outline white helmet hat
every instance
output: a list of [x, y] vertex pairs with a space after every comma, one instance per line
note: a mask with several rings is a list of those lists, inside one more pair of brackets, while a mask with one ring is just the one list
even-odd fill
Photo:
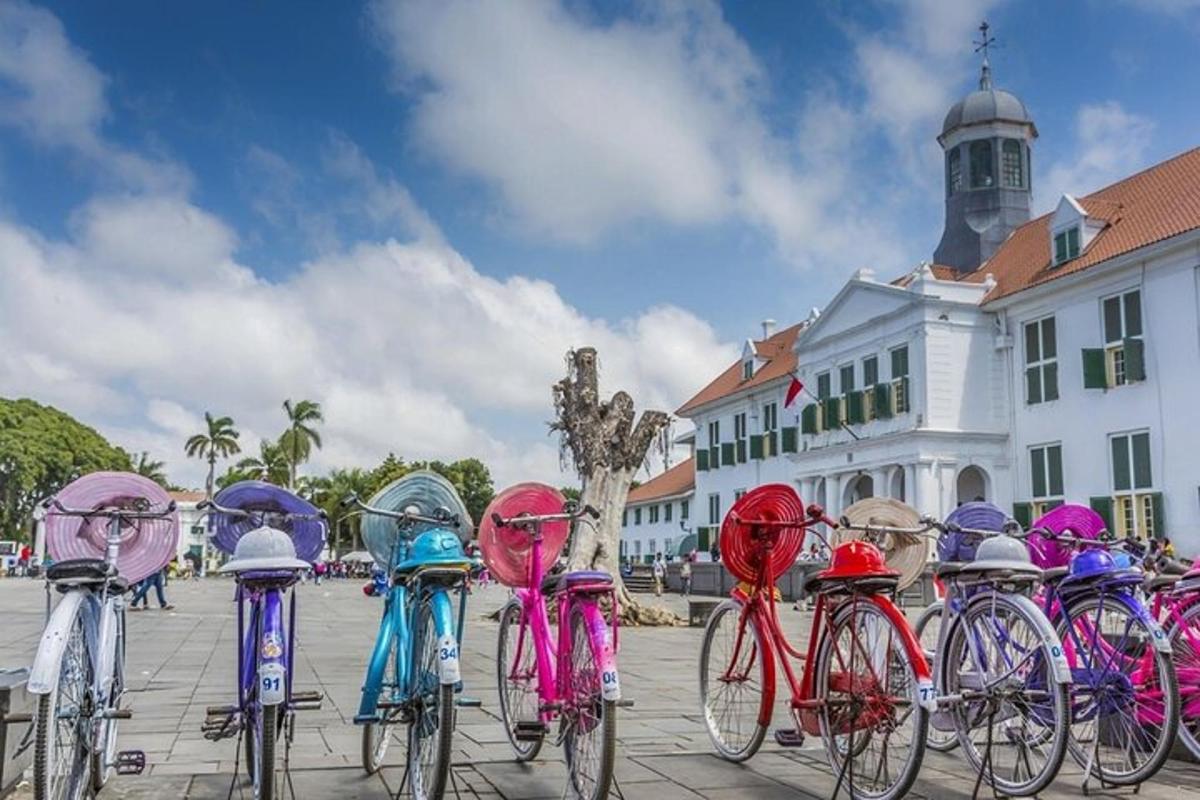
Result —
[[963, 571], [972, 571], [1005, 570], [1033, 575], [1039, 575], [1042, 571], [1032, 562], [1025, 544], [1014, 537], [1003, 535], [998, 535], [987, 538], [978, 545], [974, 561], [963, 565]]
[[294, 544], [290, 536], [282, 531], [266, 526], [248, 532], [238, 539], [232, 559], [219, 568], [219, 572], [236, 572], [308, 569], [312, 565], [297, 558]]

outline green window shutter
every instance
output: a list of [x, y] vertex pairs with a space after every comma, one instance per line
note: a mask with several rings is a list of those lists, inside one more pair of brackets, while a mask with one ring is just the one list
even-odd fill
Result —
[[709, 448], [709, 461], [711, 469], [716, 469], [721, 466], [720, 449], [717, 445], [714, 445]]
[[1082, 358], [1084, 385], [1084, 389], [1107, 389], [1107, 379], [1104, 348], [1084, 348], [1082, 352]]
[[1024, 528], [1030, 527], [1032, 523], [1032, 505], [1029, 503], [1020, 502], [1013, 505], [1013, 518]]
[[1125, 359], [1125, 371], [1127, 381], [1143, 381], [1146, 377], [1144, 349], [1144, 341], [1137, 338], [1124, 338], [1123, 344]]
[[733, 442], [729, 442], [721, 444], [721, 462], [726, 465], [731, 465], [735, 463], [735, 446]]
[[1043, 370], [1043, 396], [1046, 401], [1058, 399], [1059, 395], [1058, 388], [1057, 362], [1044, 365]]
[[1026, 369], [1026, 404], [1034, 404], [1042, 402], [1043, 396], [1043, 392], [1040, 367], [1034, 366]]
[[699, 471], [708, 471], [709, 467], [708, 456], [708, 451], [703, 449], [696, 452], [696, 469]]
[[750, 458], [760, 460], [764, 457], [763, 452], [763, 437], [760, 435], [752, 435], [750, 438]]
[[910, 382], [908, 377], [904, 377], [900, 380], [903, 396], [903, 408], [897, 409], [901, 413], [905, 413], [909, 412], [911, 408], [910, 387]]
[[854, 424], [862, 424], [866, 422], [865, 413], [864, 400], [862, 391], [855, 391], [848, 394], [846, 398], [847, 406], [847, 418], [849, 423]]
[[736, 444], [736, 459], [739, 464], [747, 462], [747, 443], [745, 439], [739, 439]]
[[875, 384], [874, 390], [875, 396], [875, 414], [877, 418], [884, 419], [889, 418], [893, 416], [891, 399], [892, 393], [892, 388], [890, 384], [885, 383]]
[[1047, 493], [1045, 464], [1046, 448], [1035, 448], [1030, 451], [1031, 463], [1032, 486], [1031, 487], [1033, 497], [1038, 498], [1045, 497]]
[[1131, 473], [1128, 436], [1115, 436], [1110, 439], [1111, 453], [1111, 459], [1113, 471], [1113, 488], [1117, 491], [1127, 491], [1132, 488], [1132, 477]]
[[1149, 488], [1152, 484], [1149, 435], [1148, 433], [1133, 434], [1131, 438], [1133, 469], [1133, 488], [1138, 489]]
[[703, 526], [698, 528], [698, 551], [708, 552], [711, 548], [709, 528]]
[[1153, 526], [1155, 537], [1160, 539], [1166, 536], [1164, 501], [1162, 493], [1154, 493], [1150, 495], [1152, 504]]
[[825, 418], [825, 428], [829, 430], [834, 430], [840, 427], [841, 413], [841, 397], [832, 397], [824, 400]]
[[763, 435], [764, 443], [765, 456], [774, 456], [779, 454], [779, 443], [777, 431], [771, 431]]
[[1063, 474], [1062, 451], [1061, 446], [1046, 447], [1046, 452], [1048, 479], [1048, 494], [1052, 496], [1063, 496]]
[[798, 428], [794, 426], [782, 428], [782, 433], [781, 448], [784, 453], [798, 453]]
[[1055, 236], [1054, 242], [1055, 246], [1055, 264], [1060, 263], [1066, 260], [1067, 248], [1066, 233], [1060, 233]]
[[1074, 258], [1078, 256], [1079, 252], [1079, 227], [1073, 227], [1067, 231], [1067, 250], [1069, 258]]
[[1110, 532], [1114, 530], [1113, 523], [1113, 502], [1111, 497], [1103, 496], [1089, 498], [1089, 505], [1104, 521], [1106, 527]]
[[818, 405], [814, 403], [810, 403], [804, 407], [801, 413], [801, 432], [808, 435], [813, 435], [819, 432], [818, 415]]

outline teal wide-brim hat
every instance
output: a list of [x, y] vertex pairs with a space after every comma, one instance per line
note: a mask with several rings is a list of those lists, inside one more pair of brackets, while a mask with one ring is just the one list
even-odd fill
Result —
[[[423, 516], [434, 516], [439, 509], [444, 509], [457, 519], [457, 525], [418, 522], [403, 532], [404, 536], [414, 541], [427, 531], [436, 529], [452, 533], [462, 542], [469, 541], [475, 527], [464, 503], [452, 484], [442, 476], [430, 470], [417, 470], [386, 485], [371, 498], [368, 505], [397, 513], [414, 506]], [[362, 517], [362, 536], [365, 546], [377, 563], [386, 568], [394, 567], [400, 538], [402, 534], [397, 520], [367, 513]]]

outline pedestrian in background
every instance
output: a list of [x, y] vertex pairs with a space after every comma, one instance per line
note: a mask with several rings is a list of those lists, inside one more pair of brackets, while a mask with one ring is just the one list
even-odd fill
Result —
[[692, 579], [692, 563], [693, 555], [689, 554], [684, 557], [680, 570], [680, 575], [682, 583], [681, 592], [682, 596], [690, 596], [691, 583]]
[[167, 601], [164, 590], [166, 567], [140, 581], [131, 603], [131, 610], [137, 611], [149, 608], [149, 601], [147, 596], [150, 589], [154, 587], [161, 610], [171, 610], [175, 607]]
[[657, 553], [652, 567], [655, 587], [655, 596], [661, 596], [666, 574], [666, 566], [661, 552]]

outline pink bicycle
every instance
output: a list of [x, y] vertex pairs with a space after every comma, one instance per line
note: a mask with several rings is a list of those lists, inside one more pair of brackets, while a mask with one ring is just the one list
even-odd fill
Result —
[[[564, 746], [570, 789], [581, 800], [606, 798], [612, 785], [616, 737], [616, 711], [621, 697], [616, 660], [617, 614], [607, 621], [599, 603], [606, 596], [614, 612], [617, 607], [612, 576], [604, 571], [546, 572], [557, 559], [573, 522], [587, 522], [584, 517], [599, 518], [595, 509], [565, 501], [556, 489], [542, 484], [524, 483], [505, 490], [492, 501], [481, 524], [479, 540], [491, 574], [501, 583], [514, 588], [514, 598], [501, 610], [497, 663], [497, 674], [502, 720], [518, 761], [535, 759], [554, 722], [558, 722], [557, 743]], [[553, 597], [558, 621], [557, 639], [552, 638], [546, 598]]]

